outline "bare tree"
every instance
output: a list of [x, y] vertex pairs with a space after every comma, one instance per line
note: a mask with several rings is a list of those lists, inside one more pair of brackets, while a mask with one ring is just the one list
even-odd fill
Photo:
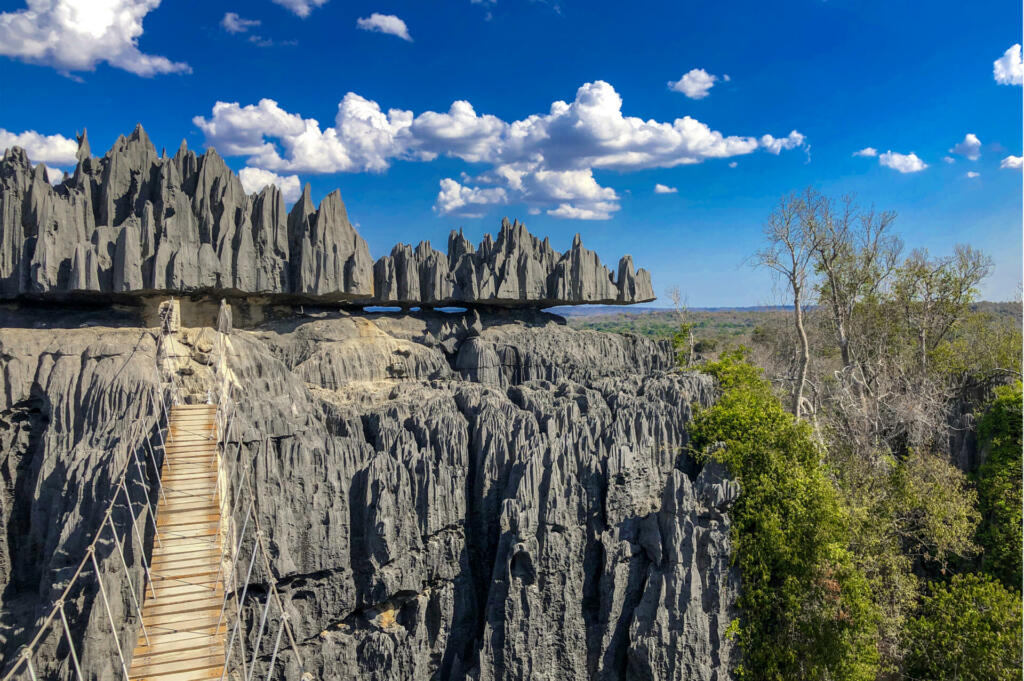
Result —
[[852, 196], [846, 195], [837, 202], [819, 195], [813, 203], [819, 213], [808, 220], [809, 229], [816, 231], [814, 237], [816, 265], [824, 277], [820, 293], [820, 302], [829, 310], [844, 369], [851, 367], [854, 362], [851, 350], [850, 328], [858, 304], [866, 298], [876, 295], [896, 268], [902, 247], [901, 240], [889, 232], [897, 214], [892, 211], [875, 212], [874, 208], [863, 210], [855, 202]]
[[688, 348], [685, 365], [688, 367], [692, 364], [694, 358], [695, 342], [693, 331], [693, 323], [689, 318], [689, 312], [686, 298], [682, 294], [677, 286], [673, 286], [666, 291], [672, 303], [680, 328], [678, 335], [682, 337], [684, 342]]
[[801, 418], [810, 356], [809, 343], [804, 318], [804, 307], [806, 303], [813, 258], [817, 248], [817, 228], [811, 223], [819, 209], [818, 204], [822, 199], [814, 190], [809, 189], [801, 194], [795, 193], [782, 197], [765, 222], [764, 233], [767, 243], [766, 247], [756, 253], [753, 260], [755, 266], [769, 269], [782, 279], [792, 295], [795, 328], [797, 337], [797, 366], [792, 393], [791, 409], [797, 418]]

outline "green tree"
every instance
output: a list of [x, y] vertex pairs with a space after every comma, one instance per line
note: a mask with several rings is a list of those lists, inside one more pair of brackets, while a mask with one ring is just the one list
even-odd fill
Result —
[[969, 305], [976, 297], [978, 284], [987, 277], [993, 266], [991, 259], [968, 245], [956, 245], [953, 256], [931, 259], [925, 249], [914, 250], [896, 273], [893, 296], [902, 313], [902, 318], [906, 331], [916, 342], [918, 360], [922, 368], [927, 368], [929, 355], [963, 320], [969, 312]]
[[730, 513], [733, 526], [734, 562], [739, 567], [743, 586], [739, 600], [741, 618], [732, 625], [742, 652], [742, 663], [735, 673], [740, 680], [800, 681], [807, 680], [851, 681], [875, 679], [878, 669], [878, 612], [872, 600], [868, 581], [856, 566], [850, 551], [849, 520], [821, 462], [821, 451], [808, 425], [786, 411], [758, 370], [747, 362], [742, 351], [725, 354], [720, 360], [702, 367], [718, 380], [723, 392], [716, 405], [698, 414], [691, 432], [696, 455], [721, 460], [741, 484], [741, 494]]
[[977, 484], [980, 510], [984, 521], [978, 531], [978, 541], [983, 548], [982, 569], [999, 579], [1008, 587], [1018, 592], [1022, 590], [1022, 554], [1024, 547], [1022, 540], [1022, 505], [1024, 501], [1022, 489], [1022, 385], [1019, 380], [1014, 385], [997, 388], [995, 398], [979, 422], [979, 441], [987, 455], [977, 474]]
[[826, 454], [830, 473], [834, 477], [850, 526], [850, 552], [855, 565], [868, 581], [873, 600], [882, 616], [879, 628], [879, 649], [882, 672], [892, 673], [901, 669], [906, 652], [905, 624], [917, 607], [922, 581], [918, 574], [945, 572], [952, 559], [973, 554], [977, 550], [972, 541], [978, 521], [975, 495], [964, 474], [938, 455], [913, 451], [904, 461], [885, 454], [866, 455], [857, 448], [833, 443]]
[[932, 594], [923, 599], [919, 615], [908, 623], [908, 637], [910, 642], [906, 677], [931, 681], [1018, 681], [1021, 677], [1021, 651], [1022, 615], [1020, 595], [1008, 590], [997, 581], [980, 574], [955, 575], [949, 583], [937, 583]]

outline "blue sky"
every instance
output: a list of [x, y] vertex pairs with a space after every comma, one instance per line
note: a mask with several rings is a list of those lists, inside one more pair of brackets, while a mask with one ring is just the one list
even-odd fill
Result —
[[[609, 264], [625, 252], [651, 271], [657, 295], [678, 285], [693, 306], [762, 304], [774, 301], [770, 276], [743, 263], [761, 245], [761, 222], [781, 194], [813, 184], [829, 194], [855, 193], [862, 202], [899, 212], [897, 228], [909, 245], [947, 254], [955, 243], [968, 242], [994, 257], [997, 268], [982, 292], [988, 299], [1015, 299], [1022, 279], [1021, 3], [920, 3], [862, 0], [707, 3], [559, 1], [342, 2], [338, 0], [270, 0], [186, 2], [147, 0], [32, 0], [0, 3], [0, 147], [21, 143], [35, 160], [66, 168], [75, 131], [87, 126], [95, 155], [142, 121], [154, 143], [173, 152], [183, 138], [195, 149], [212, 142], [253, 188], [271, 178], [293, 195], [301, 183], [311, 182], [315, 201], [337, 187], [376, 258], [400, 241], [429, 240], [443, 251], [450, 228], [463, 227], [473, 240], [497, 231], [501, 216], [517, 217], [563, 250], [576, 233]], [[854, 156], [869, 147], [875, 156]]]

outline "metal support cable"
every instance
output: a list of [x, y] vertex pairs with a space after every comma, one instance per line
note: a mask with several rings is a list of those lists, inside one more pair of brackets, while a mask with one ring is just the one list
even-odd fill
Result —
[[[251, 519], [255, 530], [254, 548], [242, 593], [236, 604], [236, 622], [226, 655], [229, 661], [234, 645], [234, 638], [241, 621], [241, 606], [246, 596], [257, 550], [267, 573], [269, 592], [261, 617], [251, 664], [247, 674], [244, 647], [242, 657], [243, 676], [248, 681], [252, 680], [268, 613], [273, 601], [281, 612], [281, 622], [275, 641], [267, 679], [271, 678], [283, 635], [287, 633], [289, 641], [299, 667], [303, 667], [302, 657], [288, 618], [265, 543], [265, 537], [255, 506], [256, 497], [252, 478], [252, 466], [261, 452], [266, 453], [269, 443], [269, 438], [261, 438], [249, 465], [242, 466], [242, 448], [239, 442], [237, 468], [233, 473], [226, 488], [228, 492], [235, 491], [240, 502], [248, 492], [249, 500], [236, 550], [230, 559], [231, 564], [230, 573], [234, 573], [245, 534]], [[225, 309], [223, 303], [218, 326], [219, 356], [216, 371], [221, 387], [218, 403], [218, 430], [222, 435], [222, 448], [226, 454], [233, 428], [237, 430], [238, 422], [233, 418], [238, 405], [230, 396], [230, 389], [227, 373], [227, 349], [224, 330]], [[222, 606], [221, 618], [226, 610], [228, 595], [227, 590]], [[226, 674], [226, 663], [221, 678]]]
[[[287, 625], [287, 614], [283, 613], [281, 626], [279, 628], [272, 655], [270, 664], [268, 670], [267, 681], [270, 681], [276, 661], [282, 634]], [[300, 669], [301, 667], [301, 660], [300, 662]]]
[[64, 609], [64, 602], [62, 598], [58, 603], [59, 612], [65, 635], [70, 649], [70, 653], [78, 681], [84, 681], [78, 657], [71, 634]]
[[[237, 547], [233, 553], [231, 559], [231, 572], [233, 578], [234, 576], [234, 570], [237, 560], [236, 558], [241, 549], [244, 538], [245, 532], [248, 526], [249, 514], [247, 511], [246, 519], [243, 525], [239, 538]], [[219, 628], [221, 622], [225, 611], [229, 594], [226, 583], [224, 583], [225, 591], [225, 596], [222, 604], [221, 613], [218, 621], [217, 628]], [[250, 501], [249, 513], [252, 511], [252, 501]], [[220, 580], [223, 579], [224, 571], [222, 568]]]
[[[150, 645], [150, 640], [143, 619], [141, 606], [138, 599], [139, 598], [135, 591], [134, 586], [124, 554], [123, 546], [112, 523], [114, 521], [110, 520], [111, 529], [114, 537], [125, 573], [133, 603], [138, 613], [140, 624], [148, 645]], [[143, 587], [143, 596], [145, 591]]]
[[38, 681], [32, 662], [31, 655], [31, 651], [27, 650], [23, 652], [26, 662], [26, 665], [29, 672], [30, 677], [32, 681]]
[[[241, 602], [243, 602], [247, 593], [249, 582], [255, 562], [257, 548], [254, 543], [253, 551], [241, 597], [237, 600], [238, 605], [236, 619], [228, 647], [225, 652], [226, 660], [229, 659], [233, 649], [234, 643], [241, 621]], [[243, 643], [241, 657], [243, 664], [243, 673], [246, 669], [244, 647]], [[225, 678], [227, 668], [226, 663], [221, 676], [221, 681]]]
[[157, 595], [148, 563], [145, 556], [145, 547], [141, 539], [141, 535], [138, 529], [136, 519], [134, 515], [131, 515], [132, 523], [135, 535], [138, 539], [140, 543], [140, 562], [144, 568], [149, 586], [154, 599], [154, 600], [158, 600]]
[[95, 552], [91, 547], [90, 554], [97, 578], [100, 589], [101, 596], [104, 603], [109, 622], [113, 633], [118, 655], [124, 675], [126, 681], [130, 681], [130, 678], [124, 657], [117, 628], [115, 624], [104, 584], [97, 560], [95, 556]]
[[[145, 570], [154, 599], [158, 599], [148, 564], [145, 557], [145, 545], [140, 531], [138, 527], [137, 520], [132, 507], [130, 498], [123, 479], [121, 488], [124, 492], [129, 504], [130, 514], [133, 530], [140, 547], [140, 560]], [[158, 541], [160, 537], [157, 535]]]
[[153, 448], [148, 438], [144, 442], [146, 446], [149, 457], [155, 472], [159, 496], [164, 499], [165, 504], [167, 501], [162, 482], [162, 476], [160, 468], [157, 464]]
[[[92, 563], [113, 630], [123, 670], [127, 676], [122, 652], [99, 569], [95, 551], [104, 530], [109, 525], [118, 544], [120, 555], [128, 576], [126, 557], [111, 516], [121, 490], [125, 492], [135, 533], [139, 539], [141, 561], [149, 574], [145, 561], [145, 550], [138, 529], [133, 505], [125, 483], [133, 458], [138, 466], [137, 448], [144, 443], [148, 444], [148, 439], [141, 437], [136, 430], [128, 450], [128, 454], [113, 485], [114, 492], [99, 524], [97, 531], [72, 575], [31, 639], [24, 647], [21, 655], [0, 681], [9, 681], [22, 670], [26, 670], [34, 677], [32, 657], [43, 638], [59, 616], [64, 635], [70, 648], [71, 657], [78, 681], [83, 681], [83, 676], [64, 608], [64, 604], [81, 577], [87, 564]], [[142, 333], [136, 343], [130, 355], [137, 351], [146, 333]], [[157, 432], [162, 441], [164, 436], [157, 416]], [[167, 417], [166, 407], [162, 414]], [[132, 585], [133, 598], [135, 592]]]
[[162, 547], [162, 542], [159, 536], [159, 531], [157, 527], [156, 515], [156, 511], [151, 502], [145, 482], [144, 477], [138, 455], [138, 450], [133, 450], [133, 455], [139, 476], [139, 481], [144, 493], [147, 511], [152, 523], [155, 537]]
[[260, 620], [260, 624], [257, 635], [253, 651], [252, 660], [250, 664], [249, 671], [246, 681], [251, 681], [255, 668], [257, 657], [260, 647], [271, 603], [271, 599], [267, 598]]

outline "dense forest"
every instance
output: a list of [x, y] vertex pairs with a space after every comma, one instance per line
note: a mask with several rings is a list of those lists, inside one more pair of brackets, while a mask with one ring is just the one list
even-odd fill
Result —
[[789, 308], [719, 311], [687, 310], [675, 294], [675, 310], [572, 318], [572, 326], [636, 332], [673, 339], [681, 368], [706, 371], [717, 378], [723, 394], [715, 406], [697, 414], [691, 446], [696, 457], [723, 461], [740, 482], [742, 493], [734, 511], [733, 560], [742, 575], [741, 615], [731, 629], [744, 655], [737, 677], [746, 680], [920, 680], [997, 681], [1021, 678], [1022, 472], [1021, 303], [979, 303], [978, 288], [993, 268], [989, 258], [966, 244], [943, 258], [906, 248], [894, 230], [896, 215], [860, 206], [851, 198], [832, 199], [810, 189], [783, 198], [765, 222], [765, 243], [751, 262], [776, 274]]

